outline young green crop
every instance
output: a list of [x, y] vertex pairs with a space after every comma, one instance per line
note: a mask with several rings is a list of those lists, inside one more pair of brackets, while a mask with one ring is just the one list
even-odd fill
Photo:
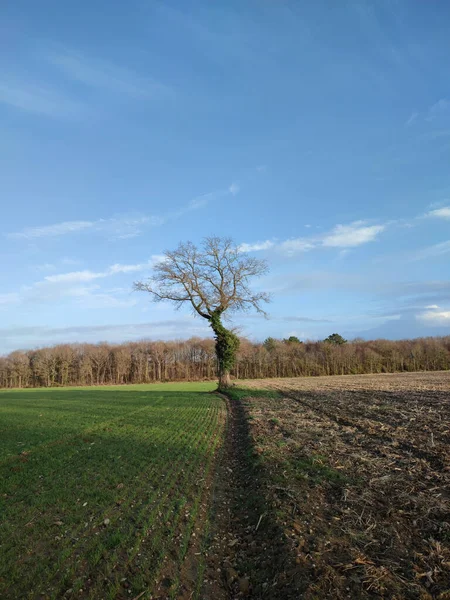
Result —
[[[78, 598], [115, 598], [136, 595], [147, 589], [151, 590], [163, 568], [163, 559], [168, 553], [179, 557], [179, 566], [185, 555], [203, 488], [197, 482], [205, 480], [213, 467], [216, 450], [224, 440], [225, 408], [222, 398], [208, 393], [214, 386], [210, 384], [170, 384], [109, 388], [84, 388], [0, 392], [0, 598], [57, 598], [74, 595]], [[176, 575], [173, 579], [173, 594], [177, 583]]]

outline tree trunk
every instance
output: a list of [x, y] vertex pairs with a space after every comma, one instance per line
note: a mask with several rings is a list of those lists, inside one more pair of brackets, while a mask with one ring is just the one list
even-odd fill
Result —
[[215, 335], [216, 341], [215, 347], [218, 365], [219, 390], [225, 390], [231, 386], [231, 381], [230, 372], [235, 364], [237, 351], [239, 347], [239, 340], [235, 334], [224, 327], [220, 319], [221, 313], [217, 311], [212, 317], [210, 323]]
[[229, 371], [222, 371], [224, 372], [219, 372], [219, 389], [226, 389], [230, 387], [231, 387], [231, 380]]

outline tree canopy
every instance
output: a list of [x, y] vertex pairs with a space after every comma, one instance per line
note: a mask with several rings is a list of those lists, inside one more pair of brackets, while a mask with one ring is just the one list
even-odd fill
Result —
[[215, 314], [230, 313], [254, 309], [259, 313], [265, 314], [263, 304], [269, 301], [269, 295], [264, 292], [253, 292], [249, 284], [251, 279], [265, 274], [268, 270], [267, 263], [244, 254], [231, 238], [206, 237], [200, 248], [191, 242], [181, 243], [174, 251], [165, 251], [163, 260], [154, 266], [154, 274], [147, 282], [140, 281], [133, 284], [136, 290], [149, 292], [155, 301], [170, 301], [178, 308], [187, 303], [191, 305], [194, 312], [206, 319], [211, 320]]
[[340, 334], [336, 333], [334, 333], [325, 338], [324, 342], [325, 342], [337, 345], [342, 345], [348, 342], [347, 341], [347, 340], [343, 338]]
[[288, 338], [283, 340], [285, 343], [290, 344], [300, 344], [302, 343], [300, 339], [296, 336], [292, 335]]
[[229, 314], [253, 309], [265, 315], [263, 305], [271, 299], [266, 292], [252, 290], [250, 286], [251, 280], [268, 272], [267, 262], [249, 256], [242, 252], [231, 238], [206, 237], [199, 248], [191, 242], [182, 243], [174, 250], [169, 250], [164, 253], [164, 257], [154, 268], [154, 275], [146, 281], [139, 281], [134, 284], [134, 290], [150, 292], [153, 302], [170, 301], [177, 309], [184, 305], [189, 305], [194, 313], [209, 321], [216, 337], [216, 350], [219, 367], [219, 387], [226, 387], [230, 384], [229, 373], [234, 364], [236, 354], [239, 344], [237, 336], [223, 325], [221, 319], [224, 312]]

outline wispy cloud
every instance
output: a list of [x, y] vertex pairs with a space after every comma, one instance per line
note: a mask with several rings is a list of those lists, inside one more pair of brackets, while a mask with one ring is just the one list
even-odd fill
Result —
[[64, 50], [47, 55], [48, 62], [59, 69], [64, 75], [77, 82], [90, 87], [103, 89], [111, 92], [123, 94], [137, 98], [148, 98], [159, 92], [168, 91], [167, 86], [151, 78], [141, 76], [127, 68], [121, 67], [109, 61], [86, 56], [72, 51]]
[[0, 329], [0, 338], [1, 342], [0, 351], [6, 352], [19, 348], [31, 348], [49, 344], [86, 342], [93, 343], [101, 341], [116, 342], [122, 342], [128, 340], [155, 339], [173, 339], [188, 338], [194, 336], [203, 336], [207, 334], [208, 328], [201, 320], [196, 320], [187, 316], [176, 319], [161, 320], [154, 322], [96, 325], [77, 325], [66, 327], [48, 327], [44, 326], [10, 327]]
[[124, 215], [94, 220], [85, 220], [69, 221], [33, 227], [26, 227], [20, 231], [6, 234], [9, 239], [27, 239], [48, 238], [88, 232], [104, 234], [115, 240], [123, 240], [133, 238], [142, 234], [144, 229], [150, 227], [159, 227], [192, 211], [198, 210], [205, 207], [218, 198], [230, 195], [236, 196], [240, 190], [239, 186], [234, 183], [227, 188], [203, 194], [193, 199], [184, 206], [178, 210], [158, 216], [152, 215], [128, 216]]
[[450, 100], [446, 99], [447, 98], [442, 98], [432, 105], [428, 110], [426, 118], [427, 121], [432, 121], [448, 111], [449, 111], [450, 107]]
[[434, 326], [441, 326], [450, 325], [450, 310], [441, 309], [440, 307], [436, 305], [425, 307], [429, 309], [416, 315], [416, 319], [417, 319], [429, 325]]
[[150, 269], [157, 263], [161, 261], [164, 257], [160, 255], [153, 255], [150, 260], [144, 263], [130, 264], [121, 264], [117, 263], [110, 266], [105, 271], [96, 272], [89, 270], [76, 271], [65, 273], [45, 276], [45, 281], [52, 283], [84, 283], [118, 274], [138, 272]]
[[450, 219], [450, 207], [444, 207], [437, 209], [433, 210], [428, 213], [427, 212], [427, 216], [432, 217], [434, 217], [446, 219]]
[[99, 291], [94, 291], [87, 289], [76, 297], [76, 303], [86, 309], [98, 309], [121, 308], [131, 308], [137, 304], [137, 299], [134, 297], [121, 297], [117, 294]]
[[[52, 83], [48, 84], [42, 81], [31, 81], [28, 71], [21, 74], [4, 73], [0, 81], [0, 103], [6, 104], [20, 110], [51, 118], [78, 118], [85, 115], [101, 103], [102, 107], [117, 94], [124, 95], [136, 99], [141, 98], [145, 100], [159, 94], [168, 92], [169, 88], [160, 82], [148, 77], [144, 77], [126, 68], [118, 66], [108, 61], [87, 56], [63, 49], [50, 52], [41, 52], [41, 58], [57, 69], [60, 75], [59, 81], [52, 75]], [[67, 83], [66, 78], [83, 85], [109, 94], [100, 98], [91, 97], [91, 107], [77, 100]]]
[[66, 266], [71, 265], [77, 265], [80, 261], [74, 259], [68, 258], [62, 258], [62, 259], [53, 263], [44, 263], [32, 266], [32, 269], [38, 272], [44, 272], [55, 271], [58, 267], [57, 265], [61, 266], [64, 265]]
[[45, 272], [52, 271], [56, 269], [56, 266], [52, 263], [44, 263], [42, 264], [36, 265], [33, 267], [35, 271], [41, 272]]
[[0, 295], [0, 307], [2, 307], [13, 304], [16, 304], [20, 299], [19, 295], [16, 293], [3, 293], [1, 294]]
[[49, 275], [45, 277], [45, 282], [56, 283], [83, 283], [95, 280], [96, 279], [105, 277], [109, 274], [106, 272], [93, 272], [89, 270], [84, 270], [82, 271], [77, 271], [61, 274]]
[[412, 260], [420, 260], [432, 258], [440, 256], [446, 254], [450, 252], [450, 240], [443, 242], [429, 246], [418, 251], [412, 255]]
[[[409, 127], [419, 122], [431, 122], [437, 120], [450, 111], [450, 99], [442, 98], [421, 112], [413, 111], [405, 123], [405, 127]], [[420, 136], [431, 139], [447, 133], [443, 132], [430, 132]]]
[[166, 216], [166, 220], [169, 220], [181, 217], [192, 211], [194, 211], [205, 208], [215, 201], [219, 199], [230, 195], [235, 196], [240, 192], [239, 184], [233, 183], [226, 188], [202, 194], [192, 199], [183, 207], [176, 211], [170, 213]]
[[240, 247], [242, 251], [249, 252], [274, 249], [289, 255], [301, 252], [305, 252], [322, 247], [347, 249], [359, 246], [376, 240], [379, 234], [386, 230], [386, 225], [369, 225], [364, 221], [356, 221], [346, 225], [337, 224], [330, 232], [317, 236], [293, 238], [280, 242], [276, 243], [268, 239], [264, 242], [250, 243], [242, 243]]
[[59, 92], [51, 88], [40, 85], [34, 85], [27, 81], [14, 78], [8, 78], [4, 76], [0, 83], [0, 103], [6, 104], [20, 110], [49, 117], [78, 117], [86, 112], [85, 107], [79, 103], [72, 100], [66, 95]]
[[385, 229], [385, 225], [377, 225], [367, 226], [364, 221], [356, 221], [348, 225], [338, 225], [328, 234], [322, 239], [322, 246], [346, 248], [359, 246], [359, 245], [374, 241], [380, 233], [382, 233]]
[[306, 317], [292, 316], [283, 316], [285, 317], [281, 317], [277, 320], [280, 320], [288, 322], [297, 322], [318, 323], [329, 323], [333, 322], [332, 320], [328, 319], [322, 319]]
[[130, 291], [126, 297], [122, 292], [115, 290], [102, 290], [99, 286], [92, 281], [96, 279], [96, 276], [91, 277], [89, 272], [84, 273], [70, 274], [70, 276], [64, 277], [59, 277], [52, 280], [43, 280], [23, 289], [20, 298], [20, 303], [27, 305], [47, 304], [60, 303], [67, 300], [83, 308], [93, 309], [110, 308], [120, 308], [131, 307], [137, 304], [137, 299], [131, 296]]
[[39, 304], [51, 304], [69, 298], [85, 308], [109, 308], [134, 306], [138, 301], [129, 288], [124, 289], [118, 288], [102, 290], [98, 284], [99, 280], [123, 274], [128, 274], [148, 271], [157, 263], [165, 258], [160, 255], [153, 255], [149, 260], [141, 263], [129, 264], [115, 263], [100, 271], [94, 271], [88, 269], [48, 275], [41, 280], [24, 286], [18, 291], [0, 295], [0, 307], [15, 304], [22, 305]]
[[162, 261], [166, 258], [162, 255], [153, 255], [149, 261], [143, 263], [131, 264], [121, 264], [117, 263], [109, 267], [107, 273], [111, 275], [122, 273], [126, 273], [137, 272], [145, 270], [151, 268], [156, 264]]
[[296, 238], [283, 241], [277, 246], [281, 251], [289, 255], [300, 252], [306, 252], [315, 248], [317, 243], [312, 239], [310, 240], [302, 238]]
[[114, 240], [122, 240], [129, 239], [140, 236], [143, 232], [145, 228], [159, 227], [165, 224], [168, 219], [164, 216], [159, 216], [151, 215], [149, 216], [131, 217], [121, 216], [100, 220], [96, 222], [95, 227], [96, 231], [103, 233]]
[[408, 119], [405, 124], [408, 127], [414, 124], [418, 120], [419, 114], [418, 112], [413, 112]]
[[266, 250], [271, 249], [275, 244], [272, 240], [267, 240], [263, 242], [257, 242], [252, 244], [244, 243], [240, 244], [239, 249], [242, 252], [250, 252]]
[[66, 236], [66, 235], [89, 232], [103, 233], [114, 239], [127, 239], [141, 234], [143, 226], [150, 227], [161, 226], [165, 221], [164, 217], [150, 216], [133, 217], [121, 216], [104, 219], [100, 219], [93, 221], [70, 221], [35, 227], [27, 227], [20, 231], [7, 234], [7, 237], [11, 239], [31, 239]]
[[212, 192], [201, 195], [192, 199], [189, 203], [186, 209], [181, 209], [182, 211], [191, 210], [197, 210], [207, 206], [211, 200], [215, 198], [219, 195], [223, 195], [223, 191], [217, 193]]
[[8, 238], [25, 239], [60, 236], [93, 228], [96, 222], [88, 221], [67, 221], [59, 223], [37, 227], [26, 227], [21, 231], [8, 234]]

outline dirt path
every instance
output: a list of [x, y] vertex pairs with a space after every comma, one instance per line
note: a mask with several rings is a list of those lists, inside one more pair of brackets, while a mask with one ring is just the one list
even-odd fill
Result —
[[259, 598], [281, 599], [299, 598], [299, 591], [292, 582], [293, 574], [298, 571], [288, 546], [288, 541], [283, 531], [276, 523], [273, 513], [273, 507], [267, 503], [262, 473], [249, 431], [248, 420], [244, 402], [223, 396], [228, 408], [229, 419], [225, 445], [218, 469], [213, 499], [213, 511], [211, 533], [203, 589], [201, 595], [202, 600], [220, 600], [246, 597]]

